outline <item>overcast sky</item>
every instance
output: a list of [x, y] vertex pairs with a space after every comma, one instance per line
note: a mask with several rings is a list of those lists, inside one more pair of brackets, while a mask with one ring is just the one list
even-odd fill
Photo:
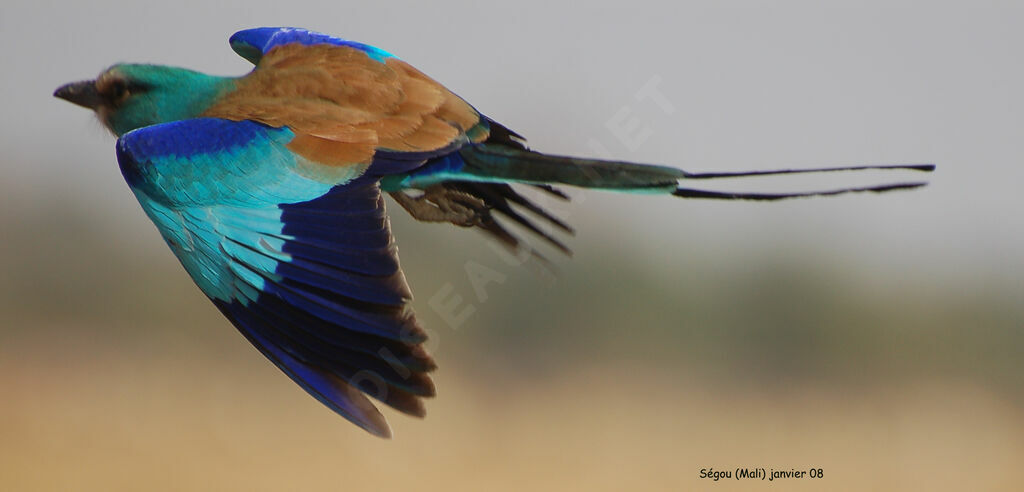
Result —
[[[567, 213], [581, 225], [580, 243], [593, 227], [651, 239], [635, 246], [640, 254], [681, 255], [697, 236], [710, 248], [785, 247], [830, 252], [863, 266], [949, 269], [1021, 279], [1024, 272], [1024, 194], [1020, 191], [1024, 170], [1024, 8], [1013, 2], [850, 2], [851, 7], [822, 7], [820, 2], [744, 2], [612, 1], [572, 2], [524, 0], [516, 2], [442, 1], [418, 2], [272, 1], [221, 2], [177, 0], [165, 2], [5, 2], [0, 9], [0, 56], [6, 69], [0, 83], [4, 112], [0, 142], [4, 197], [9, 206], [27, 207], [74, 189], [94, 198], [98, 214], [122, 209], [133, 227], [144, 221], [120, 176], [113, 156], [113, 141], [85, 111], [50, 97], [60, 83], [91, 77], [113, 62], [128, 61], [179, 65], [219, 74], [243, 74], [249, 66], [229, 49], [226, 38], [237, 29], [266, 25], [298, 25], [380, 46], [427, 72], [489, 115], [527, 136], [535, 149], [556, 153], [614, 157], [708, 171], [804, 166], [934, 162], [940, 166], [928, 189], [916, 192], [772, 204], [726, 204], [592, 193]], [[922, 176], [876, 174], [860, 178], [849, 175], [766, 182], [767, 189], [828, 187]], [[639, 125], [624, 139], [608, 128], [632, 119]], [[642, 97], [652, 83], [666, 98]]]

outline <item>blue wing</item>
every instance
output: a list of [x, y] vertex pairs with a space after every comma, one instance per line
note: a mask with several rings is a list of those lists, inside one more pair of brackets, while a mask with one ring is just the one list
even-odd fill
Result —
[[369, 57], [378, 61], [383, 61], [394, 56], [390, 53], [381, 49], [365, 44], [347, 40], [300, 28], [280, 27], [263, 27], [238, 31], [230, 37], [229, 42], [234, 51], [254, 64], [258, 64], [260, 58], [267, 52], [277, 46], [290, 43], [299, 43], [305, 45], [325, 44], [351, 47], [366, 52]]
[[125, 134], [117, 143], [117, 155], [124, 176], [143, 207], [192, 278], [234, 325], [266, 356], [309, 393], [341, 415], [376, 435], [390, 435], [386, 421], [366, 397], [366, 393], [405, 413], [423, 416], [422, 396], [432, 396], [435, 390], [427, 373], [435, 364], [420, 346], [426, 337], [408, 305], [411, 295], [399, 265], [377, 179], [364, 175], [367, 165], [329, 168], [302, 159], [284, 146], [295, 136], [286, 128], [272, 128], [255, 122], [212, 119], [193, 119], [147, 127]]

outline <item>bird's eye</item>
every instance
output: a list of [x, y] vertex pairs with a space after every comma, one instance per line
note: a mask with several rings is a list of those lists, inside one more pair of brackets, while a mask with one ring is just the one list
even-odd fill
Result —
[[108, 86], [106, 94], [111, 101], [116, 103], [122, 101], [130, 95], [128, 84], [122, 80], [113, 80]]

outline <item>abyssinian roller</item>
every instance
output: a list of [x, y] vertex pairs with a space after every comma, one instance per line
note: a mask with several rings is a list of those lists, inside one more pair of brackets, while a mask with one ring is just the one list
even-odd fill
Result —
[[385, 192], [416, 219], [479, 229], [513, 249], [530, 248], [505, 227], [515, 222], [562, 250], [568, 250], [547, 228], [572, 233], [570, 227], [519, 192], [523, 185], [566, 199], [556, 185], [720, 200], [770, 200], [854, 192], [879, 192], [923, 186], [918, 182], [792, 194], [726, 193], [693, 188], [694, 181], [731, 177], [877, 168], [930, 171], [932, 165], [876, 166], [732, 173], [692, 173], [670, 167], [549, 155], [530, 150], [521, 136], [484, 115], [448, 89], [389, 52], [367, 45], [297, 28], [257, 28], [238, 32], [230, 38], [231, 48], [256, 66], [242, 77], [217, 77], [181, 68], [142, 64], [115, 64], [96, 79], [63, 85], [54, 95], [95, 111], [101, 122], [117, 136], [116, 154], [120, 169], [142, 207], [193, 280], [231, 322], [261, 352], [316, 399], [375, 436], [390, 436], [389, 425], [367, 395], [404, 413], [423, 417], [423, 398], [436, 394], [429, 373], [437, 366], [423, 346], [426, 336], [410, 307], [411, 292], [399, 264], [385, 209]]

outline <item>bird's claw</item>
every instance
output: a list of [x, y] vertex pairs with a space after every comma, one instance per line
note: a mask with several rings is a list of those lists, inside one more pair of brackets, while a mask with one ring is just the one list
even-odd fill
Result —
[[488, 207], [484, 201], [470, 194], [437, 185], [426, 189], [422, 195], [414, 197], [402, 192], [392, 192], [391, 196], [408, 212], [417, 220], [428, 222], [447, 222], [464, 227], [471, 227], [479, 224], [482, 217], [487, 213]]

